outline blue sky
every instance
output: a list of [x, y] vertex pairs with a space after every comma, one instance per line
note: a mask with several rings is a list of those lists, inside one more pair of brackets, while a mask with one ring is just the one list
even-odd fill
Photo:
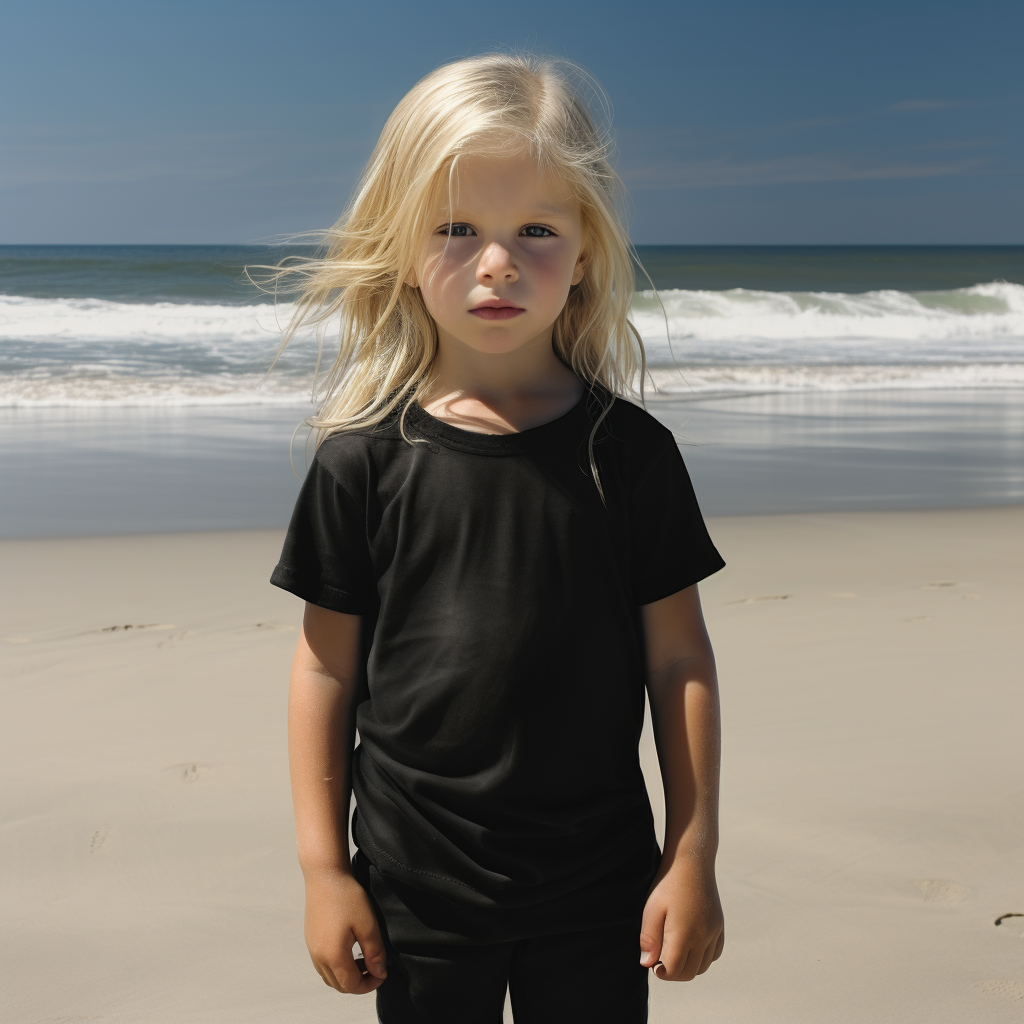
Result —
[[337, 217], [391, 107], [416, 80], [444, 60], [498, 48], [533, 48], [579, 61], [602, 82], [614, 106], [620, 170], [631, 191], [635, 243], [1023, 243], [1024, 239], [1024, 4], [1018, 0], [813, 2], [578, 2], [571, 0], [490, 5], [463, 2], [160, 0], [0, 0], [0, 243], [243, 242], [327, 226]]

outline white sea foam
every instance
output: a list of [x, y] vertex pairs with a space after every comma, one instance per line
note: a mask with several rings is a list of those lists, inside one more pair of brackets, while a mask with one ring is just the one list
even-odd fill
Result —
[[997, 364], [923, 365], [864, 364], [848, 365], [799, 365], [785, 366], [757, 365], [710, 367], [706, 366], [681, 366], [670, 368], [652, 368], [648, 382], [648, 395], [652, 383], [654, 393], [699, 395], [704, 394], [812, 391], [846, 391], [867, 390], [977, 388], [1024, 388], [1024, 363]]
[[660, 293], [665, 315], [651, 292], [639, 293], [634, 305], [634, 321], [644, 338], [652, 363], [695, 362], [866, 363], [1024, 360], [1024, 285], [995, 282], [957, 290], [916, 293], [881, 291], [860, 294], [767, 292], [739, 289], [720, 292], [669, 290]]
[[0, 408], [25, 407], [176, 406], [246, 405], [251, 404], [313, 406], [310, 386], [304, 389], [272, 380], [263, 383], [260, 375], [241, 375], [222, 381], [212, 378], [159, 378], [109, 374], [76, 377], [36, 378], [0, 375]]
[[145, 347], [156, 343], [201, 344], [213, 351], [231, 350], [252, 353], [254, 345], [275, 351], [294, 308], [291, 304], [238, 306], [166, 303], [127, 303], [96, 299], [42, 299], [0, 295], [0, 341], [61, 341], [77, 347], [103, 342], [122, 342]]
[[[994, 282], [957, 290], [912, 293], [879, 291], [861, 294], [667, 290], [660, 293], [669, 327], [652, 292], [637, 293], [632, 318], [643, 336], [656, 382], [665, 391], [693, 393], [893, 388], [1024, 387], [1024, 285]], [[26, 405], [308, 403], [317, 348], [310, 331], [300, 335], [263, 382], [293, 307], [114, 302], [100, 299], [44, 299], [0, 295], [0, 406]]]

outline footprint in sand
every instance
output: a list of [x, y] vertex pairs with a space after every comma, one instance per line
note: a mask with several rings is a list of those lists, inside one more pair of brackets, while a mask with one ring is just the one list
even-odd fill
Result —
[[940, 879], [919, 879], [913, 881], [920, 891], [923, 898], [926, 902], [947, 905], [954, 905], [959, 903], [969, 895], [969, 891], [966, 887], [951, 881]]
[[166, 648], [173, 647], [193, 634], [191, 630], [186, 630], [173, 633], [163, 640], [158, 643], [158, 648]]
[[113, 849], [115, 831], [112, 826], [103, 826], [95, 831], [92, 836], [90, 843], [90, 854], [97, 854], [108, 853]]
[[766, 601], [781, 601], [790, 599], [794, 595], [788, 594], [781, 594], [779, 595], [762, 595], [731, 600], [726, 602], [726, 604], [742, 604]]
[[975, 983], [973, 987], [977, 990], [1004, 1002], [1017, 1002], [1024, 1001], [1024, 985], [1016, 981], [1008, 979], [995, 979]]
[[169, 766], [163, 770], [176, 776], [181, 783], [188, 784], [195, 783], [204, 775], [210, 771], [211, 766], [204, 763], [186, 762]]
[[954, 581], [938, 581], [927, 583], [921, 586], [920, 589], [932, 589], [953, 587], [958, 584]]
[[116, 633], [132, 631], [140, 631], [150, 629], [174, 629], [174, 624], [159, 624], [147, 623], [145, 624], [135, 624], [113, 625], [93, 630], [84, 631], [84, 633]]
[[8, 636], [2, 638], [4, 642], [21, 644], [26, 643], [60, 641], [93, 635], [110, 634], [119, 634], [152, 630], [172, 630], [176, 628], [174, 624], [146, 623], [137, 624], [130, 623], [126, 624], [117, 624], [96, 628], [71, 630], [47, 631], [24, 637], [16, 636]]
[[278, 630], [291, 631], [295, 628], [292, 624], [279, 623], [259, 622], [254, 625], [253, 628], [261, 630]]
[[923, 616], [919, 616], [908, 618], [903, 621], [907, 622], [915, 622], [913, 623], [930, 621], [930, 616], [924, 615]]

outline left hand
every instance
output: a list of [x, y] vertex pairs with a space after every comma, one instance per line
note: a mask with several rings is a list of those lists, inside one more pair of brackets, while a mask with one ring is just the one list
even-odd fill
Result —
[[641, 932], [641, 964], [652, 969], [660, 980], [688, 981], [705, 972], [721, 954], [724, 946], [724, 918], [713, 867], [699, 858], [678, 855], [670, 864], [662, 864], [645, 906]]

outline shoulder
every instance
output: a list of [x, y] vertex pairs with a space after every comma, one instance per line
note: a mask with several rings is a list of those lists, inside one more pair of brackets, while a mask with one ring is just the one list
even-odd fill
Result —
[[603, 423], [606, 435], [612, 440], [618, 442], [635, 454], [659, 450], [669, 445], [675, 446], [675, 439], [671, 431], [650, 413], [632, 402], [620, 397], [616, 397]]
[[355, 478], [366, 479], [368, 470], [392, 459], [401, 453], [409, 444], [402, 436], [396, 418], [392, 417], [379, 424], [338, 430], [328, 435], [317, 447], [312, 466], [326, 472], [340, 482], [348, 482]]
[[631, 504], [649, 481], [669, 482], [679, 476], [684, 464], [673, 432], [648, 411], [628, 400], [616, 396], [595, 438], [594, 454], [609, 481], [617, 480], [627, 501]]

